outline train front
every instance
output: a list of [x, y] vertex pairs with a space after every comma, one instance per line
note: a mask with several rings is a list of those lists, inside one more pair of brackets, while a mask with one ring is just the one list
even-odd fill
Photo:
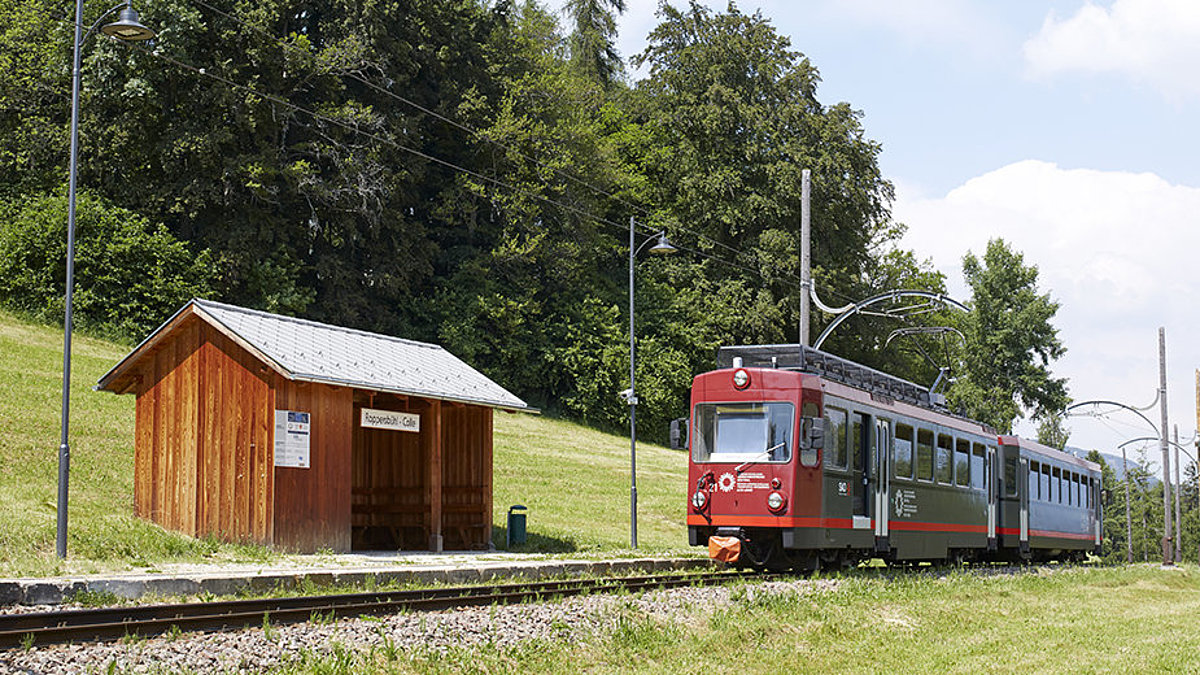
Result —
[[821, 477], [820, 454], [824, 434], [819, 377], [790, 370], [736, 367], [699, 374], [693, 381], [690, 434], [688, 530], [690, 545], [708, 546], [711, 557], [739, 567], [788, 568], [805, 564], [794, 549], [796, 528], [818, 526], [821, 513]]

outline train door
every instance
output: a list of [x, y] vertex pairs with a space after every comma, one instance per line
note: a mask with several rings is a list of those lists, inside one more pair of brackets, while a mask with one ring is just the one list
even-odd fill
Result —
[[892, 449], [892, 433], [890, 420], [877, 419], [875, 426], [874, 478], [875, 482], [874, 501], [876, 548], [883, 551], [888, 550], [890, 491], [890, 460]]
[[1017, 481], [1015, 487], [1018, 493], [1019, 509], [1019, 536], [1020, 548], [1023, 553], [1028, 551], [1029, 547], [1029, 459], [1022, 456], [1019, 460]]
[[995, 447], [989, 446], [986, 451], [985, 472], [985, 483], [987, 487], [987, 528], [989, 544], [989, 548], [994, 549], [997, 543], [999, 473], [996, 469], [998, 459]]
[[871, 489], [871, 454], [873, 435], [871, 417], [863, 413], [852, 412], [851, 431], [852, 475], [851, 479], [852, 491], [852, 513], [855, 529], [869, 528], [873, 493]]

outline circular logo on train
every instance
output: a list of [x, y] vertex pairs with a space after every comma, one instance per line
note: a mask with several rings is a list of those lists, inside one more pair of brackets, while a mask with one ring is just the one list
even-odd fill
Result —
[[733, 474], [726, 472], [720, 476], [717, 482], [719, 489], [723, 492], [729, 492], [733, 490], [735, 485], [735, 478]]

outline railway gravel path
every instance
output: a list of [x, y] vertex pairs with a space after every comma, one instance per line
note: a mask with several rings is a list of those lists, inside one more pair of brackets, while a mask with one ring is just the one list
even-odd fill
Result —
[[[625, 606], [664, 622], [694, 623], [732, 600], [730, 586], [704, 586], [651, 591], [635, 595], [591, 595], [540, 603], [468, 608], [267, 627], [219, 633], [178, 634], [141, 640], [40, 647], [0, 651], [0, 673], [72, 673], [105, 672], [114, 665], [116, 672], [147, 673], [189, 671], [204, 673], [256, 673], [299, 661], [306, 653], [323, 656], [338, 650], [445, 650], [491, 643], [505, 647], [531, 640], [574, 641], [605, 632]], [[744, 594], [829, 591], [837, 588], [836, 580], [796, 579], [745, 584]]]

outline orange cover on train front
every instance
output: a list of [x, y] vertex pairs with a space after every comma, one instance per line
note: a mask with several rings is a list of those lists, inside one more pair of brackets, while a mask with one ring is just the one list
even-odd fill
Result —
[[710, 536], [708, 542], [709, 555], [712, 559], [727, 563], [734, 563], [739, 559], [741, 550], [741, 541], [736, 537], [728, 537]]

